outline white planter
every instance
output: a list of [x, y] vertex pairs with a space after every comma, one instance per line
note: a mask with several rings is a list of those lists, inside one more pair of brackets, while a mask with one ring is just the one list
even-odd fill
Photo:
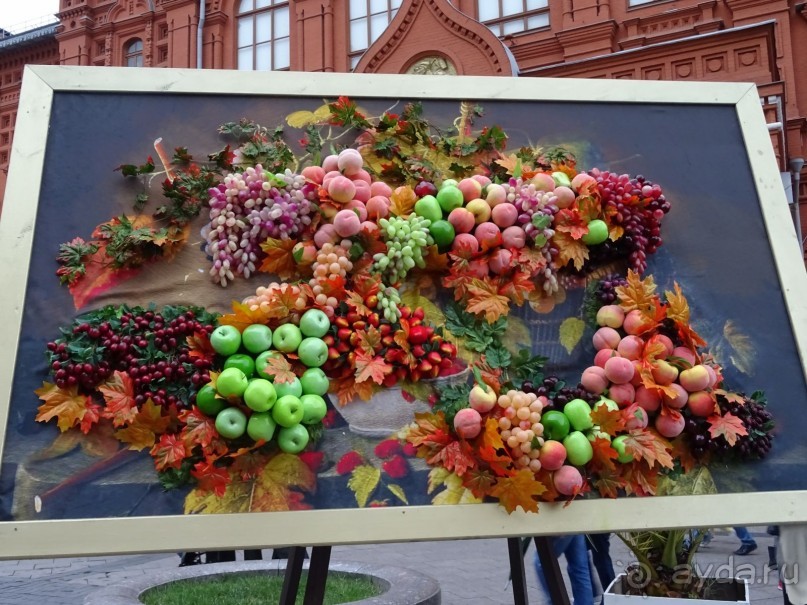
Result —
[[732, 584], [726, 591], [735, 593], [735, 599], [689, 599], [669, 597], [653, 597], [623, 594], [623, 579], [627, 574], [621, 574], [608, 586], [603, 595], [603, 605], [695, 605], [742, 604], [749, 605], [750, 601], [748, 586], [748, 581], [739, 579], [729, 580], [721, 579], [716, 581]]

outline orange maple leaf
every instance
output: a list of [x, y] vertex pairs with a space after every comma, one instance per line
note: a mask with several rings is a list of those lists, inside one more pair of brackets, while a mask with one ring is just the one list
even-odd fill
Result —
[[709, 432], [712, 438], [716, 439], [721, 436], [733, 447], [736, 443], [739, 437], [748, 435], [747, 429], [740, 418], [728, 412], [722, 415], [713, 415], [706, 418], [709, 425]]
[[559, 253], [555, 261], [558, 267], [565, 267], [571, 260], [576, 270], [581, 270], [589, 256], [589, 251], [587, 246], [580, 240], [575, 239], [569, 234], [562, 231], [556, 231], [552, 238], [552, 242], [557, 246]]
[[542, 493], [540, 499], [546, 502], [554, 502], [561, 498], [560, 493], [556, 491], [553, 481], [553, 472], [547, 470], [542, 468], [535, 475], [536, 480], [540, 482], [546, 489], [546, 491]]
[[611, 441], [597, 436], [591, 443], [593, 452], [591, 463], [592, 470], [596, 473], [605, 470], [613, 471], [615, 468], [614, 460], [618, 457], [618, 454], [611, 445]]
[[578, 210], [574, 208], [567, 208], [558, 211], [553, 221], [553, 225], [556, 230], [567, 233], [575, 240], [579, 240], [589, 232], [587, 221], [584, 221]]
[[264, 242], [260, 246], [266, 256], [261, 264], [258, 268], [259, 271], [275, 275], [282, 280], [290, 280], [296, 275], [297, 269], [297, 264], [294, 259], [293, 253], [293, 249], [298, 240], [290, 239], [285, 240], [269, 238]]
[[648, 315], [653, 315], [654, 310], [658, 299], [655, 293], [657, 287], [652, 276], [648, 276], [642, 279], [637, 272], [629, 269], [627, 277], [627, 284], [623, 286], [619, 286], [615, 289], [620, 302], [620, 306], [627, 312], [637, 309]]
[[130, 376], [126, 372], [115, 371], [112, 377], [98, 387], [105, 400], [105, 408], [103, 412], [103, 417], [112, 420], [115, 428], [132, 422], [139, 413], [134, 398], [134, 384]]
[[356, 371], [355, 376], [355, 382], [358, 384], [370, 380], [379, 385], [383, 384], [384, 377], [388, 375], [393, 371], [393, 367], [385, 362], [383, 357], [377, 355], [373, 356], [365, 351], [361, 350], [356, 353], [355, 362]]
[[86, 400], [86, 405], [85, 412], [81, 418], [80, 429], [85, 435], [89, 433], [94, 426], [99, 422], [102, 416], [103, 409], [101, 405], [96, 404], [88, 397]]
[[203, 492], [208, 492], [212, 491], [219, 497], [224, 497], [227, 487], [231, 482], [231, 478], [226, 469], [214, 466], [213, 462], [203, 461], [197, 463], [191, 471], [191, 475], [197, 479], [199, 489]]
[[680, 324], [689, 325], [690, 317], [690, 309], [687, 301], [678, 283], [674, 282], [674, 291], [665, 291], [665, 297], [667, 302], [666, 317]]
[[370, 326], [365, 330], [355, 330], [358, 338], [358, 349], [369, 355], [375, 355], [375, 353], [381, 349], [381, 334], [376, 327]]
[[215, 427], [214, 419], [205, 415], [198, 408], [194, 407], [179, 414], [179, 420], [185, 424], [180, 434], [183, 441], [188, 451], [192, 451], [198, 444], [205, 454], [216, 457], [221, 455], [229, 449], [220, 437]]
[[625, 429], [625, 419], [619, 409], [611, 409], [603, 402], [596, 404], [591, 413], [591, 419], [594, 425], [599, 427], [599, 430], [609, 434], [612, 438]]
[[653, 375], [653, 370], [658, 364], [658, 359], [663, 359], [666, 355], [666, 348], [657, 335], [653, 335], [645, 344], [640, 362], [639, 370], [644, 388], [667, 394], [671, 398], [676, 398], [676, 392], [671, 385], [662, 385], [657, 383]]
[[685, 473], [689, 473], [698, 465], [698, 461], [693, 457], [690, 445], [684, 435], [682, 435], [671, 441], [673, 458], [678, 461]]
[[43, 381], [43, 386], [34, 391], [44, 403], [39, 406], [36, 421], [46, 422], [56, 417], [59, 429], [63, 432], [81, 422], [91, 401], [87, 396], [78, 394], [78, 387], [74, 386], [67, 389], [60, 389], [53, 384]]
[[499, 282], [503, 282], [499, 289], [499, 294], [508, 297], [516, 306], [522, 306], [528, 299], [530, 293], [535, 290], [536, 284], [532, 279], [530, 274], [520, 271], [516, 271], [509, 277], [501, 277]]
[[625, 488], [626, 483], [619, 470], [615, 468], [608, 469], [602, 468], [596, 475], [593, 482], [593, 485], [603, 497], [613, 498], [617, 498], [621, 490]]
[[187, 456], [188, 452], [184, 443], [177, 434], [162, 434], [158, 442], [150, 449], [150, 454], [154, 460], [155, 467], [157, 471], [163, 471], [167, 468], [171, 468], [180, 469], [182, 462]]
[[495, 163], [503, 167], [509, 175], [514, 176], [518, 168], [520, 171], [520, 177], [525, 181], [526, 181], [534, 177], [539, 171], [525, 167], [519, 158], [513, 153], [495, 160]]
[[651, 468], [657, 464], [662, 467], [667, 468], [673, 468], [673, 460], [671, 454], [672, 446], [668, 441], [653, 431], [645, 429], [634, 429], [629, 432], [627, 437], [624, 442], [626, 452], [632, 455], [635, 460], [644, 460], [648, 467]]
[[496, 480], [494, 476], [488, 470], [477, 468], [471, 468], [463, 475], [463, 487], [471, 491], [476, 498], [483, 498], [489, 495], [490, 491]]
[[[481, 443], [478, 449], [480, 458], [489, 464], [494, 473], [499, 476], [505, 476], [513, 462], [512, 458], [508, 455], [498, 427], [498, 421], [494, 418], [488, 418], [485, 422], [484, 429], [480, 437]], [[503, 455], [498, 452], [505, 452]]]
[[373, 311], [366, 305], [364, 296], [353, 291], [347, 291], [345, 302], [358, 314], [363, 317], [369, 316]]
[[233, 301], [231, 307], [234, 313], [221, 315], [216, 322], [220, 325], [230, 325], [235, 327], [241, 332], [250, 325], [255, 324], [265, 324], [268, 318], [266, 314], [259, 308], [252, 310], [249, 305], [241, 303], [237, 301]]
[[735, 403], [739, 405], [745, 405], [745, 398], [741, 394], [727, 391], [723, 389], [716, 389], [713, 391], [714, 395], [723, 397], [728, 403]]
[[170, 422], [170, 417], [162, 415], [162, 407], [157, 405], [149, 398], [140, 408], [134, 419], [126, 428], [116, 431], [114, 436], [121, 442], [129, 445], [129, 449], [137, 451], [147, 448], [151, 448], [155, 443], [158, 435], [164, 433]]
[[490, 491], [490, 495], [498, 499], [500, 504], [510, 513], [520, 507], [526, 512], [538, 512], [538, 499], [546, 490], [545, 485], [537, 480], [533, 472], [528, 469], [521, 469], [512, 476], [498, 478], [495, 485]]
[[[587, 223], [593, 220], [601, 218], [602, 212], [599, 195], [596, 191], [596, 183], [592, 182], [578, 191], [578, 195], [576, 201], [578, 210], [583, 220]], [[596, 193], [595, 195], [590, 194], [592, 191]]]
[[546, 267], [547, 262], [545, 257], [540, 251], [526, 245], [525, 247], [515, 250], [513, 257], [513, 263], [522, 271], [527, 273], [531, 276], [535, 276], [539, 271], [543, 271]]
[[271, 355], [267, 357], [264, 373], [273, 377], [273, 383], [290, 383], [294, 381], [296, 375], [287, 359], [282, 355]]
[[418, 199], [413, 189], [408, 186], [402, 186], [395, 189], [390, 197], [390, 213], [396, 216], [405, 218], [413, 212], [415, 203]]
[[190, 336], [186, 336], [186, 342], [188, 346], [188, 354], [191, 358], [200, 359], [213, 360], [215, 356], [215, 351], [212, 346], [209, 338], [206, 332], [197, 331]]
[[487, 322], [492, 324], [501, 317], [509, 314], [509, 299], [505, 296], [499, 294], [496, 286], [487, 279], [475, 279], [471, 280], [468, 289], [469, 300], [466, 309], [469, 313], [478, 314], [483, 314]]
[[624, 466], [625, 470], [623, 475], [625, 482], [624, 488], [627, 495], [648, 496], [655, 495], [657, 490], [658, 472], [657, 468], [650, 468], [637, 462]]
[[[417, 426], [409, 428], [406, 439], [411, 444], [417, 446], [428, 446], [428, 448], [435, 446], [442, 447], [452, 440], [448, 425], [442, 412], [436, 414], [429, 412], [415, 413], [414, 423]], [[425, 457], [430, 454], [418, 452], [418, 457]]]
[[433, 466], [441, 466], [461, 477], [470, 469], [476, 468], [477, 461], [470, 446], [466, 441], [463, 440], [459, 441], [452, 441], [437, 450], [432, 456], [427, 459], [427, 463]]

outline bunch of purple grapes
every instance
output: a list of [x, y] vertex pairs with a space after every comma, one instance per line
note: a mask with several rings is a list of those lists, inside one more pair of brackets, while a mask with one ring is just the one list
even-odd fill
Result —
[[618, 296], [616, 290], [617, 287], [625, 286], [627, 282], [626, 278], [618, 274], [608, 274], [598, 281], [596, 287], [594, 288], [593, 295], [600, 306], [618, 304]]
[[662, 244], [660, 227], [663, 217], [669, 212], [671, 207], [663, 194], [661, 187], [640, 176], [633, 177], [594, 169], [588, 173], [596, 179], [604, 211], [609, 214], [611, 223], [624, 228], [624, 235], [614, 242], [608, 241], [599, 246], [592, 247], [597, 251], [592, 251], [597, 260], [606, 262], [627, 255], [631, 268], [642, 274], [647, 266], [647, 256], [656, 252]]
[[47, 343], [48, 359], [56, 387], [64, 389], [76, 386], [83, 393], [91, 393], [117, 370], [125, 372], [132, 378], [136, 404], [140, 405], [150, 398], [156, 405], [189, 404], [198, 387], [208, 382], [212, 362], [201, 357], [192, 357], [187, 338], [196, 334], [208, 334], [214, 330], [214, 317], [199, 308], [166, 307], [162, 313], [137, 307], [131, 308], [104, 307], [87, 318], [76, 319], [71, 328], [63, 331], [63, 338]]
[[259, 165], [247, 168], [243, 173], [231, 173], [218, 186], [210, 189], [210, 223], [202, 230], [207, 242], [205, 251], [214, 260], [210, 273], [212, 279], [224, 286], [238, 274], [248, 278], [255, 270], [264, 255], [259, 245], [269, 238], [285, 240], [297, 237], [310, 226], [317, 210], [312, 202], [316, 199], [317, 188], [302, 176], [287, 169], [284, 174], [270, 174]]
[[580, 384], [574, 387], [568, 385], [560, 378], [553, 375], [543, 377], [538, 377], [533, 381], [525, 381], [521, 387], [521, 391], [528, 393], [533, 393], [539, 396], [545, 396], [548, 400], [548, 405], [544, 406], [543, 411], [556, 410], [562, 411], [565, 404], [574, 399], [582, 399], [593, 405], [601, 397], [588, 391]]

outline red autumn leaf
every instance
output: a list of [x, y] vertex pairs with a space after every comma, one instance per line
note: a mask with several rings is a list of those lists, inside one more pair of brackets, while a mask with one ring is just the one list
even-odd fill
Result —
[[278, 355], [272, 355], [267, 358], [264, 373], [273, 376], [273, 382], [278, 384], [283, 383], [290, 383], [294, 381], [296, 375], [288, 361], [284, 356]]
[[546, 259], [541, 251], [531, 247], [526, 246], [522, 248], [513, 250], [513, 262], [517, 268], [531, 276], [535, 276], [539, 271], [543, 271], [546, 267]]
[[[435, 414], [428, 412], [416, 413], [414, 421], [416, 428], [410, 427], [407, 436], [407, 441], [416, 446], [427, 446], [429, 449], [435, 446], [442, 447], [452, 441], [448, 425], [442, 412]], [[418, 457], [425, 457], [430, 455], [419, 450]]]
[[57, 426], [63, 432], [81, 422], [86, 413], [89, 400], [87, 396], [78, 394], [78, 387], [72, 387], [68, 389], [60, 389], [53, 384], [43, 381], [43, 386], [35, 392], [44, 403], [39, 406], [36, 421], [45, 422], [57, 417]]
[[577, 207], [581, 217], [587, 223], [592, 220], [601, 218], [602, 210], [599, 195], [592, 195], [596, 190], [596, 182], [592, 181], [578, 190], [578, 195], [576, 199]]
[[267, 319], [284, 320], [299, 310], [298, 305], [298, 300], [303, 293], [301, 289], [290, 284], [283, 284], [280, 289], [273, 290], [267, 295], [268, 301], [265, 312]]
[[98, 250], [85, 261], [86, 272], [68, 287], [73, 298], [75, 310], [82, 308], [95, 298], [116, 285], [138, 274], [141, 269], [114, 269], [109, 266], [110, 260], [106, 253], [106, 243], [101, 241]]
[[614, 460], [617, 460], [618, 454], [611, 445], [610, 440], [598, 437], [591, 442], [593, 452], [593, 456], [591, 462], [591, 468], [596, 473], [604, 470], [611, 471], [615, 470]]
[[747, 429], [740, 418], [728, 412], [722, 415], [713, 415], [707, 418], [709, 425], [709, 433], [712, 438], [716, 439], [722, 436], [732, 448], [735, 445], [739, 437], [748, 435]]
[[205, 453], [220, 453], [223, 445], [224, 452], [228, 449], [221, 439], [215, 427], [214, 420], [204, 414], [197, 408], [194, 407], [179, 414], [179, 420], [185, 424], [180, 434], [185, 445], [189, 451], [192, 451], [197, 445], [201, 447]]
[[441, 466], [461, 477], [470, 469], [477, 467], [477, 462], [469, 443], [463, 440], [461, 441], [452, 441], [444, 447], [440, 448], [437, 452], [427, 459], [427, 463], [434, 466]]
[[269, 238], [263, 243], [259, 245], [266, 255], [258, 270], [262, 272], [269, 273], [277, 276], [282, 280], [286, 281], [294, 277], [297, 267], [292, 251], [297, 242], [293, 239], [282, 240], [278, 239]]
[[105, 408], [103, 412], [103, 417], [112, 420], [115, 428], [132, 422], [137, 415], [138, 411], [134, 398], [134, 384], [130, 376], [126, 372], [115, 371], [112, 377], [98, 387], [105, 400]]
[[[493, 472], [499, 476], [505, 476], [513, 462], [511, 457], [506, 453], [506, 449], [500, 433], [498, 429], [498, 421], [493, 418], [488, 418], [485, 423], [484, 430], [481, 436], [481, 444], [478, 448], [479, 458], [488, 464]], [[502, 455], [498, 452], [504, 452]]]
[[372, 356], [361, 350], [357, 352], [355, 359], [356, 375], [355, 380], [357, 384], [370, 380], [379, 385], [383, 384], [384, 378], [393, 371], [393, 367], [385, 362], [383, 357], [377, 355]]
[[666, 468], [673, 468], [673, 461], [670, 452], [672, 448], [669, 442], [653, 431], [642, 429], [634, 429], [628, 433], [628, 435], [624, 442], [626, 452], [632, 455], [635, 460], [644, 460], [650, 469], [657, 464]]
[[561, 495], [555, 489], [552, 477], [554, 473], [545, 469], [540, 469], [535, 475], [536, 480], [540, 482], [545, 487], [546, 491], [542, 493], [540, 499], [547, 502], [554, 502], [561, 498]]
[[656, 468], [650, 468], [637, 462], [630, 465], [626, 465], [624, 474], [625, 486], [624, 488], [627, 495], [636, 495], [642, 497], [655, 495], [657, 490], [658, 472]]
[[163, 471], [168, 468], [172, 468], [179, 469], [183, 460], [187, 457], [188, 452], [184, 443], [177, 434], [163, 434], [155, 445], [150, 449], [150, 454], [154, 460], [155, 467], [157, 471]]
[[256, 478], [263, 470], [266, 465], [268, 459], [266, 455], [256, 452], [252, 450], [237, 457], [229, 468], [231, 477], [237, 477], [244, 481], [249, 481]]
[[506, 296], [517, 306], [522, 306], [528, 299], [530, 292], [534, 291], [537, 286], [530, 275], [521, 271], [516, 271], [511, 276], [500, 278], [503, 283], [499, 290], [499, 294]]
[[210, 340], [206, 332], [197, 331], [190, 336], [186, 336], [186, 342], [188, 346], [188, 355], [194, 359], [198, 359], [213, 360], [216, 354], [210, 342]]
[[223, 497], [227, 487], [231, 482], [231, 478], [226, 469], [220, 468], [207, 461], [203, 461], [196, 464], [191, 471], [191, 475], [197, 479], [199, 489], [203, 492], [213, 492], [219, 497]]
[[593, 409], [591, 413], [591, 418], [594, 425], [598, 426], [600, 430], [608, 434], [613, 437], [625, 429], [625, 419], [619, 409], [609, 409], [605, 403], [599, 403]]
[[93, 402], [88, 396], [85, 401], [85, 411], [82, 418], [81, 417], [80, 429], [85, 435], [89, 433], [93, 427], [99, 422], [102, 416], [103, 407]]
[[599, 492], [601, 496], [611, 498], [617, 498], [621, 490], [625, 488], [625, 482], [618, 469], [613, 468], [600, 470], [593, 481], [593, 486]]
[[490, 491], [490, 495], [498, 499], [500, 503], [510, 514], [520, 507], [526, 512], [538, 512], [538, 499], [546, 490], [545, 485], [537, 480], [533, 472], [528, 469], [521, 469], [510, 477], [501, 477], [497, 479], [496, 484]]
[[588, 233], [588, 226], [586, 220], [585, 222], [577, 209], [574, 208], [560, 209], [553, 220], [553, 227], [558, 231], [568, 233], [574, 240], [578, 240]]
[[469, 299], [465, 310], [470, 313], [484, 315], [485, 319], [488, 323], [493, 323], [501, 317], [507, 315], [509, 311], [509, 299], [505, 296], [500, 295], [497, 288], [488, 280], [472, 279], [468, 287], [468, 293]]
[[376, 275], [363, 274], [354, 277], [353, 282], [353, 292], [359, 296], [363, 302], [372, 295], [377, 295], [382, 285], [380, 277]]
[[250, 308], [250, 306], [237, 301], [233, 301], [231, 306], [234, 313], [221, 315], [216, 322], [220, 325], [231, 325], [237, 328], [241, 333], [247, 327], [252, 324], [259, 323], [265, 323], [268, 318], [266, 314], [259, 308], [254, 310]]
[[463, 487], [471, 491], [476, 498], [483, 498], [489, 495], [490, 491], [496, 480], [495, 476], [488, 470], [477, 468], [469, 469], [463, 477]]
[[692, 454], [691, 447], [688, 441], [684, 435], [680, 435], [680, 436], [671, 441], [673, 458], [677, 460], [686, 474], [698, 466], [698, 460], [696, 460]]
[[154, 404], [149, 398], [141, 407], [132, 422], [126, 427], [116, 432], [115, 437], [121, 442], [129, 445], [129, 449], [138, 451], [147, 448], [151, 448], [160, 434], [164, 433], [170, 422], [170, 417], [161, 415], [162, 407]]

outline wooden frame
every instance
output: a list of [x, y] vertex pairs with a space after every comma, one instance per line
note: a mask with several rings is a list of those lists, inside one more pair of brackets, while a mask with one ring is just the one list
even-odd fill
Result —
[[[92, 94], [155, 93], [181, 96], [202, 94], [268, 97], [282, 96], [318, 100], [345, 95], [370, 99], [396, 98], [532, 102], [556, 102], [571, 99], [578, 103], [733, 107], [750, 169], [798, 357], [794, 362], [804, 380], [807, 375], [807, 282], [756, 89], [752, 84], [735, 84], [521, 79], [291, 73], [273, 73], [262, 79], [249, 72], [28, 66], [25, 73], [4, 210], [0, 227], [0, 263], [6, 276], [0, 299], [0, 315], [6, 323], [7, 340], [0, 356], [0, 464], [10, 410], [16, 362], [29, 277], [29, 265], [36, 234], [36, 211], [46, 170], [46, 144], [52, 116], [60, 94]], [[178, 515], [33, 521], [0, 521], [0, 558], [11, 558], [278, 546], [367, 543], [525, 535], [541, 535], [665, 527], [713, 526], [807, 522], [807, 488], [791, 491], [748, 492], [713, 495], [578, 501], [569, 507], [541, 504], [541, 514], [508, 514], [497, 505], [423, 506], [195, 516]], [[793, 401], [781, 405], [804, 405], [796, 392]]]

